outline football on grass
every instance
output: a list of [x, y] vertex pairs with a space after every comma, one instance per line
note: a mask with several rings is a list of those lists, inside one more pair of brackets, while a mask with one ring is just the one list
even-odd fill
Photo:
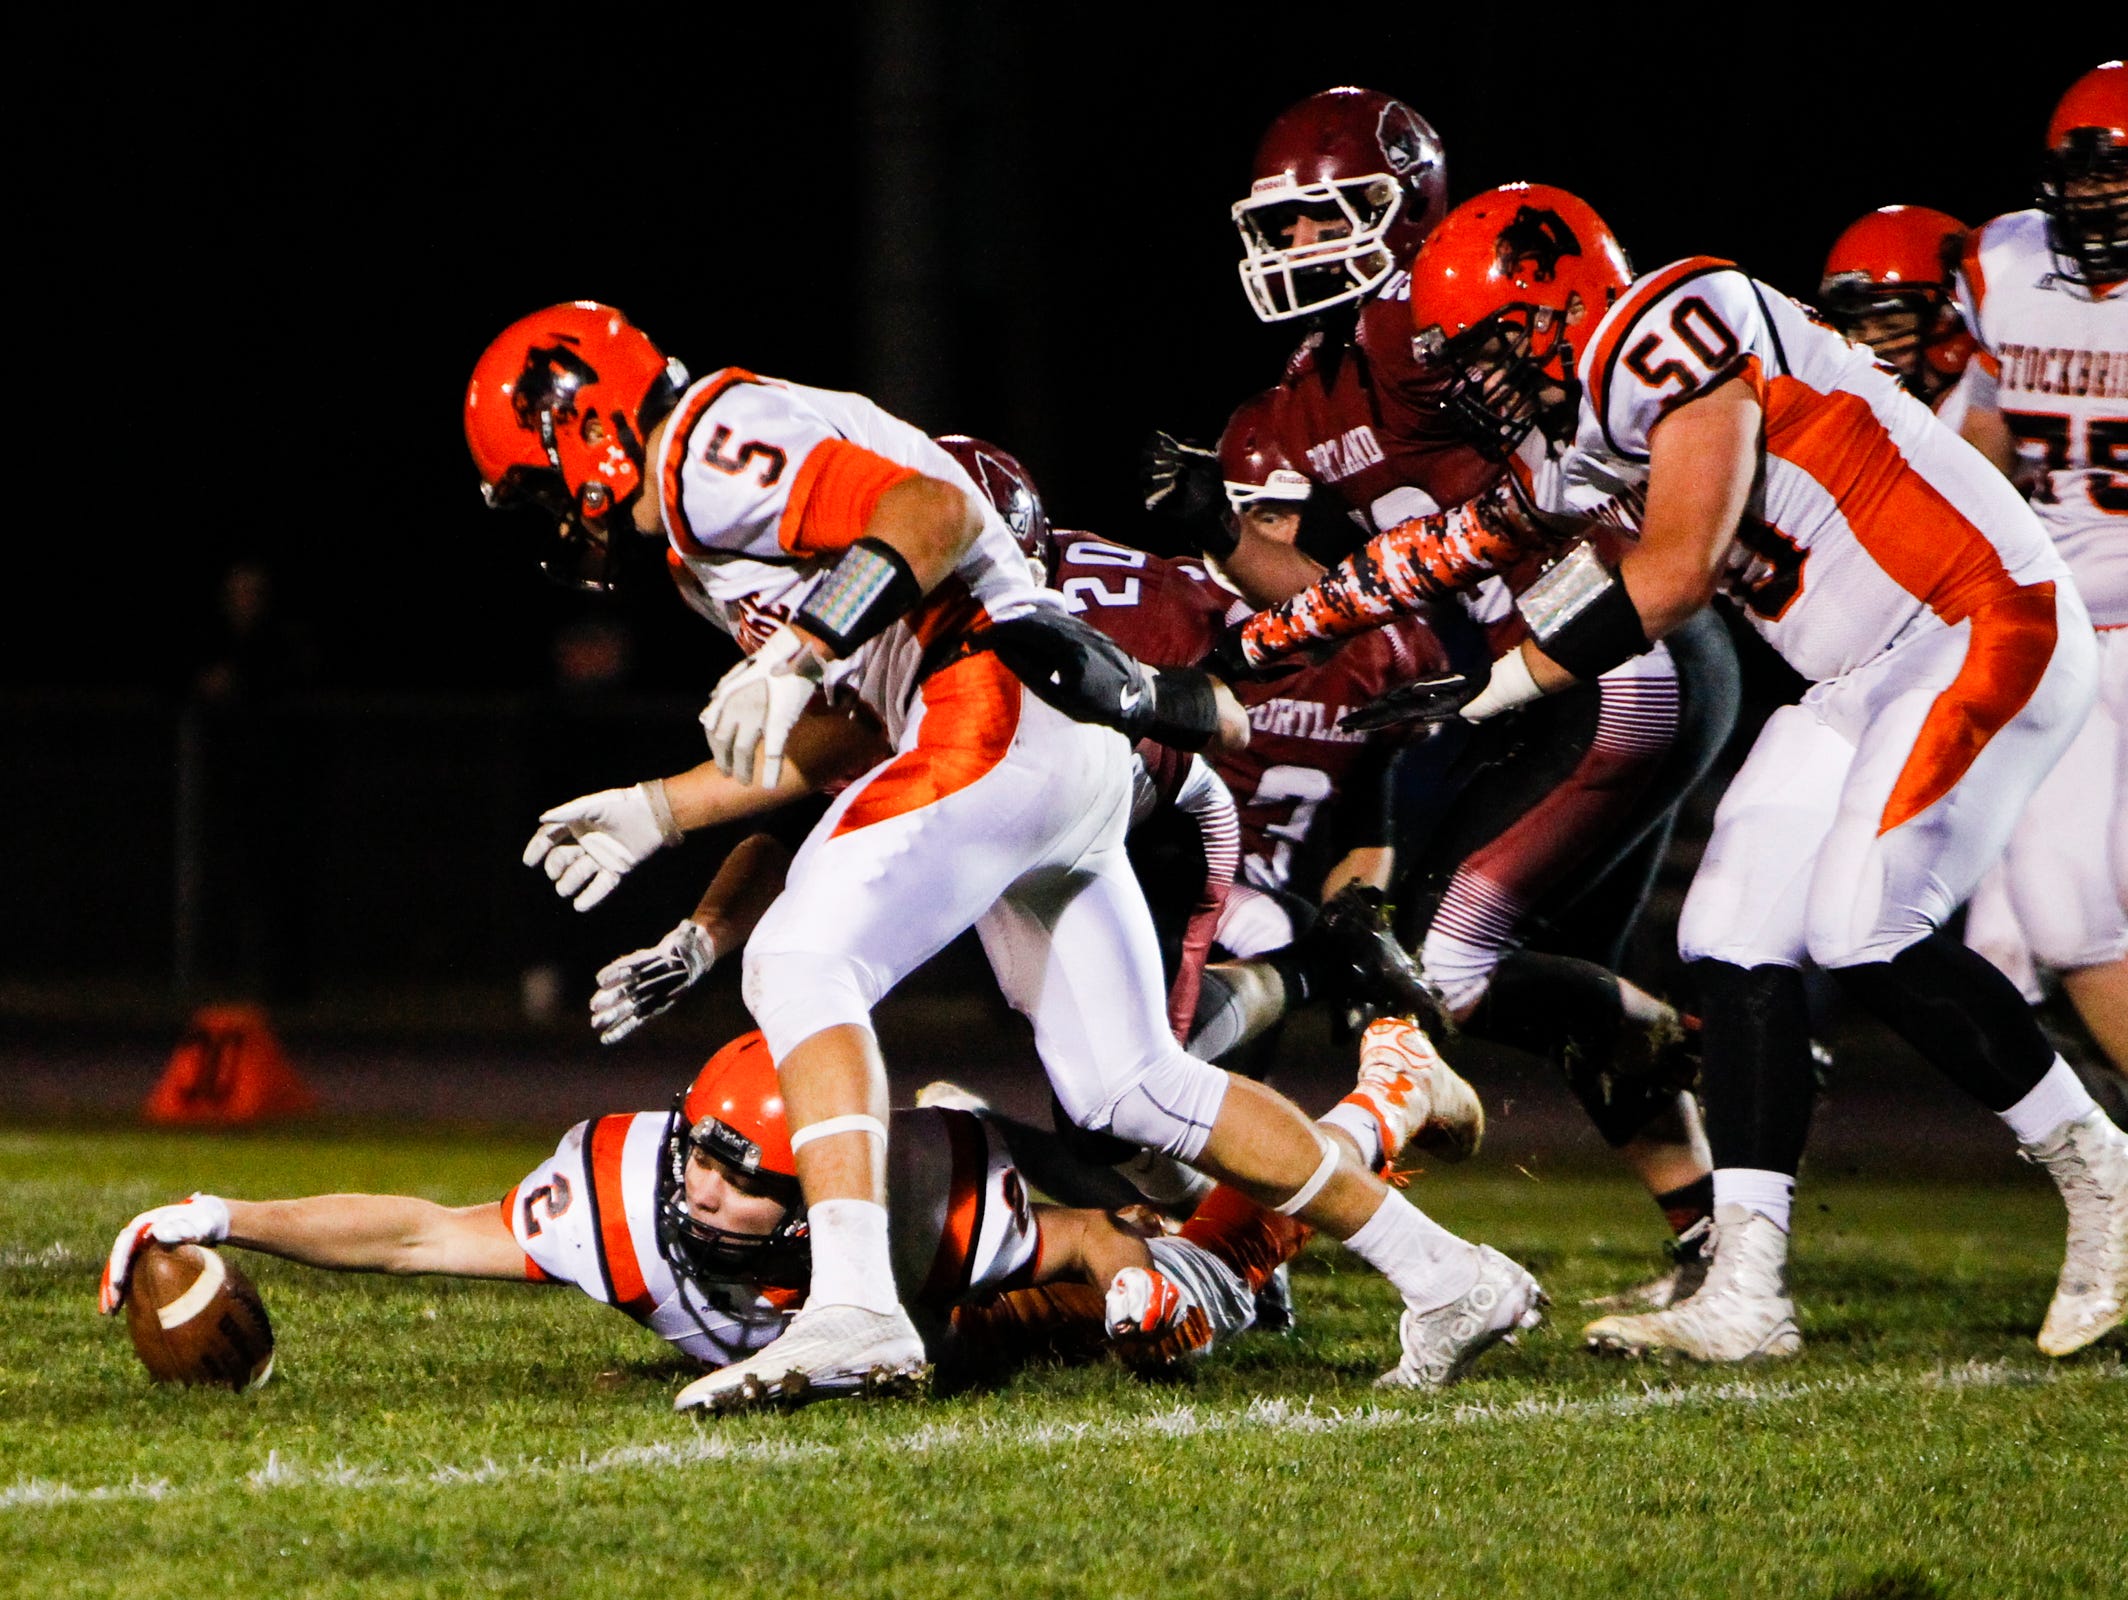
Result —
[[219, 1252], [191, 1244], [169, 1247], [150, 1242], [139, 1251], [133, 1262], [125, 1303], [128, 1324], [135, 1350], [155, 1381], [224, 1387], [241, 1392], [263, 1385], [272, 1372], [274, 1344], [268, 1314], [255, 1288], [243, 1271]]

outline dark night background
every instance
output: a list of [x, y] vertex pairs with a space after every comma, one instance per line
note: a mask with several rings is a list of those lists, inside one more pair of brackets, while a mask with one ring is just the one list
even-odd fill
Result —
[[[1806, 296], [1833, 235], [1875, 204], [1928, 203], [1972, 221], [2025, 205], [2053, 100], [2117, 41], [1916, 44], [1917, 27], [1694, 12], [1690, 27], [1611, 10], [1430, 13], [1420, 6], [1046, 6], [883, 0], [860, 7], [294, 9], [244, 24], [200, 16], [43, 22], [19, 52], [14, 132], [10, 580], [0, 661], [0, 764], [30, 822], [0, 928], [0, 1018], [55, 1007], [118, 975], [183, 997], [258, 980], [259, 960], [214, 957], [233, 900], [257, 912], [249, 941], [287, 954], [292, 993], [362, 978], [502, 985], [551, 956], [574, 985], [597, 961], [664, 931], [714, 855], [654, 861], [602, 918], [567, 918], [515, 857], [541, 805], [701, 758], [692, 716], [730, 652], [659, 583], [612, 603], [552, 590], [477, 496], [458, 411], [467, 373], [490, 336], [539, 304], [583, 295], [614, 302], [699, 374], [726, 364], [869, 394], [927, 429], [991, 436], [1030, 464], [1058, 522], [1136, 538], [1135, 455], [1155, 425], [1210, 438], [1234, 402], [1272, 380], [1299, 330], [1256, 323], [1238, 287], [1229, 205], [1246, 190], [1254, 142], [1279, 110], [1321, 87], [1358, 82], [1409, 100], [1445, 139], [1453, 199], [1517, 177], [1565, 184], [1599, 208], [1643, 267], [1705, 251]], [[283, 721], [228, 757], [178, 716], [217, 654], [216, 594], [235, 560], [270, 574], [277, 640], [247, 667]], [[570, 651], [597, 658], [593, 691], [568, 687]]]
[[[1319, 87], [1354, 81], [1405, 97], [1443, 134], [1455, 198], [1522, 176], [1564, 184], [1597, 205], [1644, 268], [1692, 251], [1729, 255], [1781, 287], [1807, 294], [1832, 235], [1868, 207], [1897, 200], [1939, 206], [1972, 221], [2024, 204], [2052, 100], [2101, 54], [2099, 42], [1915, 51], [1912, 28], [1729, 33], [1705, 13], [1691, 35], [1612, 11], [1515, 12], [1498, 29], [1427, 25], [1424, 7], [1056, 7], [895, 0], [866, 7], [789, 7], [790, 28], [706, 6], [620, 11], [436, 8], [428, 15], [305, 9], [272, 22], [173, 24], [48, 40], [45, 106], [15, 113], [42, 156], [17, 168], [17, 263], [39, 286], [17, 338], [56, 341], [58, 406], [21, 409], [16, 538], [42, 573], [14, 596], [10, 683], [179, 685], [218, 572], [239, 553], [265, 559], [286, 610], [313, 629], [323, 681], [356, 688], [513, 688], [541, 672], [546, 635], [585, 602], [546, 591], [478, 505], [458, 426], [461, 386], [487, 338], [536, 304], [581, 295], [615, 302], [699, 374], [727, 364], [870, 393], [925, 427], [994, 436], [1030, 463], [1062, 521], [1130, 536], [1134, 453], [1151, 426], [1214, 434], [1234, 400], [1269, 381], [1296, 333], [1256, 323], [1236, 284], [1229, 204], [1244, 192], [1255, 140], [1278, 110]], [[633, 608], [650, 655], [637, 676], [695, 693], [710, 682], [715, 644], [663, 593]]]

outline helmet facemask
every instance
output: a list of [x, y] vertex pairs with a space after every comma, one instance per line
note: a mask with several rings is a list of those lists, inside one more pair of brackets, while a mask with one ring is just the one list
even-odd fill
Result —
[[2089, 288], [2128, 279], [2128, 149], [2114, 142], [2107, 128], [2074, 128], [2047, 157], [2037, 199], [2047, 218], [2048, 237], [2060, 277]]
[[1579, 293], [1574, 293], [1566, 311], [1522, 302], [1508, 305], [1450, 338], [1436, 325], [1414, 337], [1415, 351], [1423, 360], [1453, 370], [1444, 403], [1451, 420], [1474, 448], [1493, 461], [1507, 460], [1533, 428], [1541, 426], [1552, 443], [1564, 444], [1571, 435], [1580, 389], [1566, 328], [1582, 308]]
[[[658, 1251], [677, 1278], [705, 1289], [711, 1283], [740, 1279], [773, 1287], [804, 1288], [810, 1279], [810, 1247], [801, 1191], [794, 1176], [760, 1169], [761, 1149], [743, 1134], [713, 1117], [691, 1124], [684, 1115], [684, 1094], [675, 1103], [662, 1149], [655, 1208]], [[695, 1156], [717, 1165], [726, 1182], [743, 1192], [778, 1199], [786, 1206], [783, 1221], [769, 1234], [738, 1233], [696, 1218], [687, 1201], [686, 1172]]]
[[[1385, 239], [1403, 207], [1403, 188], [1390, 174], [1380, 173], [1349, 180], [1266, 185], [1231, 208], [1243, 245], [1245, 254], [1238, 268], [1249, 302], [1261, 320], [1271, 323], [1315, 313], [1371, 295], [1396, 271], [1396, 256]], [[1305, 244], [1292, 243], [1294, 232], [1308, 222], [1333, 234]]]
[[1837, 274], [1827, 281], [1818, 299], [1826, 321], [1847, 340], [1865, 346], [1917, 396], [1931, 401], [1953, 382], [1963, 368], [1967, 344], [1962, 323], [1947, 289], [1940, 287], [1904, 287], [1873, 282], [1862, 272]]

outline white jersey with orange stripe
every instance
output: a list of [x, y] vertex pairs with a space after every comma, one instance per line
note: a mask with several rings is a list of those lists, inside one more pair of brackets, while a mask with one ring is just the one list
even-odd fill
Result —
[[1765, 408], [1764, 468], [1736, 537], [1723, 586], [1755, 628], [1802, 674], [1819, 682], [1849, 673], [1913, 632], [1958, 621], [2004, 589], [2066, 577], [2066, 570], [2031, 513], [1978, 453], [1941, 424], [1866, 348], [1847, 342], [1791, 299], [1719, 259], [1683, 260], [1637, 280], [1600, 323], [1580, 360], [1581, 403], [1573, 446], [1535, 478], [1534, 491], [1550, 510], [1585, 511], [1611, 500], [1635, 509], [1645, 503], [1651, 432], [1670, 409], [1734, 377], [1751, 383]]
[[1998, 408], [2017, 443], [2032, 506], [2062, 551], [2098, 627], [2128, 626], [2128, 281], [2095, 291], [2058, 276], [2043, 212], [2030, 210], [1997, 217], [1970, 236], [1958, 284], [1961, 308], [1979, 346], [1964, 384], [1973, 403]]
[[[512, 1231], [528, 1260], [528, 1278], [572, 1284], [600, 1303], [614, 1306], [699, 1361], [719, 1366], [741, 1358], [778, 1335], [803, 1296], [796, 1290], [763, 1289], [741, 1278], [708, 1282], [678, 1279], [659, 1250], [655, 1213], [658, 1169], [669, 1124], [667, 1113], [613, 1114], [577, 1124], [502, 1203]], [[909, 1305], [935, 1311], [1033, 1281], [1041, 1251], [1039, 1218], [1000, 1127], [990, 1120], [959, 1109], [924, 1108], [894, 1112], [890, 1148], [890, 1240], [897, 1279]]]
[[695, 1359], [718, 1367], [739, 1359], [778, 1336], [797, 1303], [797, 1295], [771, 1296], [744, 1282], [720, 1282], [704, 1287], [677, 1279], [659, 1251], [655, 1222], [657, 1172], [669, 1119], [665, 1113], [609, 1115], [576, 1125], [565, 1134], [553, 1154], [527, 1175], [505, 1201], [510, 1225], [531, 1266], [528, 1276], [572, 1284], [598, 1302], [618, 1308]]
[[906, 618], [829, 670], [829, 688], [853, 692], [882, 718], [890, 738], [898, 739], [916, 685], [928, 661], [984, 622], [1058, 600], [1035, 586], [1010, 530], [957, 462], [922, 432], [860, 395], [814, 388], [727, 368], [689, 387], [664, 433], [654, 470], [670, 550], [694, 580], [690, 603], [723, 626], [749, 653], [792, 615], [862, 527], [848, 525], [853, 507], [869, 503], [850, 494], [849, 482], [876, 490], [885, 471], [899, 467], [960, 485], [982, 513], [983, 531], [951, 575]]

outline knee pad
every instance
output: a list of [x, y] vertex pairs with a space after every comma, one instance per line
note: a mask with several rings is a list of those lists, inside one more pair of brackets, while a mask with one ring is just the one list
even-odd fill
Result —
[[1083, 1111], [1061, 1101], [1079, 1128], [1098, 1133], [1110, 1133], [1123, 1140], [1157, 1150], [1187, 1162], [1201, 1153], [1225, 1096], [1228, 1074], [1187, 1054], [1177, 1046], [1148, 1059], [1099, 1105]]
[[807, 1038], [830, 1027], [850, 1024], [870, 1028], [870, 1013], [876, 999], [858, 963], [848, 956], [808, 951], [762, 949], [750, 944], [743, 961], [742, 996], [767, 1042], [772, 1059], [781, 1062], [789, 1051]]

